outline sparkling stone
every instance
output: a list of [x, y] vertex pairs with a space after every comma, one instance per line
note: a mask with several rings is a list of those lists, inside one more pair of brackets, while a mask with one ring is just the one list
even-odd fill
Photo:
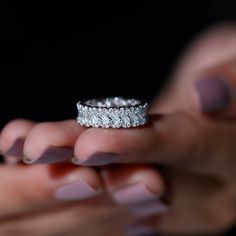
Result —
[[129, 127], [131, 126], [131, 119], [130, 118], [124, 109], [120, 109], [120, 116], [122, 119], [122, 127], [126, 127], [124, 128]]
[[83, 114], [85, 122], [84, 121], [85, 125], [85, 126], [89, 127], [92, 123], [91, 122], [91, 117], [89, 109], [88, 110], [86, 106], [83, 111]]
[[79, 110], [78, 113], [78, 119], [80, 124], [83, 125], [85, 124], [85, 119], [83, 110]]
[[101, 118], [101, 123], [103, 127], [109, 127], [111, 123], [111, 121], [107, 114], [106, 115], [106, 111], [101, 111], [99, 114], [100, 120]]
[[98, 113], [96, 109], [92, 109], [90, 112], [91, 120], [91, 125], [95, 127], [99, 127], [100, 123], [101, 125], [100, 118], [98, 117]]
[[120, 117], [118, 113], [118, 110], [117, 109], [113, 109], [112, 113], [110, 109], [109, 110], [109, 116], [111, 119], [111, 124], [113, 128], [118, 128], [122, 126], [122, 122]]
[[131, 126], [135, 126], [134, 127], [138, 125], [139, 123], [139, 118], [135, 113], [135, 112], [130, 109], [129, 111], [128, 109], [126, 113], [130, 119], [130, 122]]

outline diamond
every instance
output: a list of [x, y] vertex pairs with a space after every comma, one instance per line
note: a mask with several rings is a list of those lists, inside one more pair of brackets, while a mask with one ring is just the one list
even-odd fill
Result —
[[94, 127], [99, 127], [100, 123], [101, 123], [99, 118], [98, 115], [97, 110], [98, 109], [94, 108], [90, 111], [91, 123], [91, 125]]
[[110, 122], [111, 122], [107, 114], [105, 113], [107, 112], [101, 111], [101, 113], [99, 113], [99, 116], [101, 120], [101, 126], [104, 127], [109, 127], [110, 126]]
[[130, 122], [131, 126], [135, 126], [134, 127], [138, 125], [139, 123], [139, 117], [135, 114], [134, 109], [127, 109], [126, 113], [130, 119]]
[[120, 117], [122, 117], [122, 123], [124, 128], [127, 128], [131, 126], [131, 122], [130, 117], [126, 113], [125, 109], [120, 109]]
[[111, 119], [111, 124], [113, 128], [120, 128], [122, 126], [122, 122], [121, 119], [119, 115], [118, 109], [115, 109], [115, 107], [112, 111], [112, 113], [110, 108], [109, 110], [109, 116]]

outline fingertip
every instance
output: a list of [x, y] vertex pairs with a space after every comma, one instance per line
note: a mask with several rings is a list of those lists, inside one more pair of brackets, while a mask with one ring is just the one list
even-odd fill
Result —
[[94, 128], [90, 128], [85, 131], [77, 140], [75, 144], [75, 155], [81, 158], [89, 156], [97, 152], [112, 153], [112, 151], [115, 153], [119, 153], [122, 149], [123, 146], [119, 136], [119, 131], [117, 130], [110, 129]]
[[68, 174], [67, 175], [65, 179], [64, 177], [64, 183], [61, 183], [55, 191], [54, 194], [54, 198], [55, 198], [60, 201], [68, 201], [81, 200], [90, 198], [95, 197], [101, 194], [103, 190], [102, 182], [100, 177], [96, 171], [90, 168], [86, 167], [82, 167], [78, 168], [74, 170], [74, 171]]
[[98, 165], [102, 165], [112, 163], [121, 163], [129, 162], [129, 160], [125, 160], [125, 155], [129, 153], [136, 152], [144, 149], [153, 144], [153, 140], [154, 136], [151, 127], [144, 127], [146, 128], [122, 129], [89, 129], [84, 132], [77, 140], [75, 144], [75, 154], [76, 158], [74, 160], [75, 163], [84, 164], [92, 164], [94, 166]]
[[164, 181], [159, 171], [155, 168], [149, 165], [130, 165], [126, 166], [108, 167], [106, 169], [102, 171], [102, 175], [104, 179], [106, 185], [110, 191], [113, 191], [120, 188], [137, 183], [141, 183], [143, 184], [154, 193], [158, 196], [160, 196], [164, 193], [165, 189]]
[[122, 166], [107, 168], [103, 174], [105, 185], [115, 203], [119, 205], [128, 209], [130, 213], [138, 217], [146, 217], [150, 216], [154, 214], [163, 214], [169, 212], [169, 207], [161, 198], [165, 191], [165, 186], [164, 181], [158, 170], [150, 166], [146, 165], [130, 165], [128, 166]]
[[[88, 167], [80, 167], [79, 169], [77, 166], [77, 172], [74, 172], [73, 175], [76, 175], [82, 180], [86, 182], [92, 187], [95, 189], [99, 190], [103, 189], [102, 188], [103, 183], [101, 178], [97, 171], [95, 169]], [[73, 176], [72, 177], [69, 178], [73, 178]]]
[[83, 130], [74, 120], [66, 120], [68, 121], [52, 122], [45, 122], [37, 124], [31, 131], [27, 137], [25, 142], [24, 149], [25, 162], [29, 164], [34, 163], [42, 163], [46, 164], [66, 161], [74, 156], [74, 144], [77, 138]]
[[35, 122], [27, 120], [21, 119], [17, 119], [8, 123], [3, 129], [0, 136], [0, 149], [2, 154], [8, 156], [11, 164], [19, 161], [22, 158], [23, 154], [23, 147], [25, 139], [28, 134], [35, 124]]
[[195, 81], [194, 86], [194, 99], [196, 106], [200, 112], [210, 113], [219, 112], [219, 111], [223, 112], [233, 103], [234, 95], [233, 86], [230, 85], [229, 81], [223, 76], [211, 76]]

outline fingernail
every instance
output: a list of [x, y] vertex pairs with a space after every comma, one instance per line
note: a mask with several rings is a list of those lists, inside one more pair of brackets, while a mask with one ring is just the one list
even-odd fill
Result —
[[144, 204], [137, 205], [133, 207], [128, 208], [131, 213], [138, 217], [148, 217], [154, 215], [159, 215], [167, 213], [170, 211], [170, 207], [159, 199], [157, 199], [152, 201], [151, 201]]
[[38, 164], [46, 164], [62, 162], [68, 159], [73, 157], [74, 155], [73, 149], [65, 147], [58, 147], [50, 146], [37, 158], [36, 159], [32, 159], [28, 157], [24, 157], [23, 160], [26, 164], [33, 164], [31, 163]]
[[23, 151], [24, 143], [25, 139], [23, 138], [19, 138], [17, 139], [16, 139], [12, 145], [6, 152], [4, 155], [6, 156], [10, 156], [16, 158], [16, 160], [21, 160], [23, 156]]
[[139, 204], [143, 204], [150, 201], [157, 199], [158, 199], [158, 195], [156, 194], [155, 194], [148, 189], [144, 183], [138, 183], [133, 185], [125, 187], [124, 187], [116, 191], [113, 195], [115, 201], [120, 205], [130, 206], [134, 206]]
[[220, 77], [214, 77], [212, 78], [208, 78], [199, 80], [195, 82], [195, 89], [198, 95], [198, 97], [200, 104], [201, 110], [204, 112], [213, 112], [218, 111], [227, 107], [231, 102], [233, 98], [232, 94], [232, 90], [230, 86], [224, 78]]
[[86, 159], [85, 160], [81, 160], [77, 158], [73, 158], [72, 161], [75, 164], [86, 166], [101, 166], [106, 165], [118, 160], [119, 159], [119, 155], [112, 153], [111, 153], [98, 152], [93, 154]]
[[55, 198], [59, 200], [66, 201], [81, 200], [91, 198], [96, 196], [100, 194], [102, 192], [97, 190], [96, 190], [93, 188], [87, 183], [83, 181], [76, 181], [78, 182], [70, 183], [69, 184], [59, 187], [55, 192]]
[[157, 235], [155, 229], [148, 225], [145, 225], [141, 223], [134, 223], [136, 224], [131, 224], [126, 226], [124, 229], [125, 235], [130, 236], [146, 236]]

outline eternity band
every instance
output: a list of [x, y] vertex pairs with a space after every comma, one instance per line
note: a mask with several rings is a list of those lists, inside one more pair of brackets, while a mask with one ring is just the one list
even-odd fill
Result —
[[77, 104], [78, 114], [77, 120], [80, 125], [88, 127], [114, 128], [126, 128], [135, 127], [143, 125], [147, 122], [146, 114], [147, 112], [148, 104], [137, 99], [126, 99], [122, 97], [110, 97], [112, 98], [98, 99], [93, 99], [82, 102], [80, 100]]

